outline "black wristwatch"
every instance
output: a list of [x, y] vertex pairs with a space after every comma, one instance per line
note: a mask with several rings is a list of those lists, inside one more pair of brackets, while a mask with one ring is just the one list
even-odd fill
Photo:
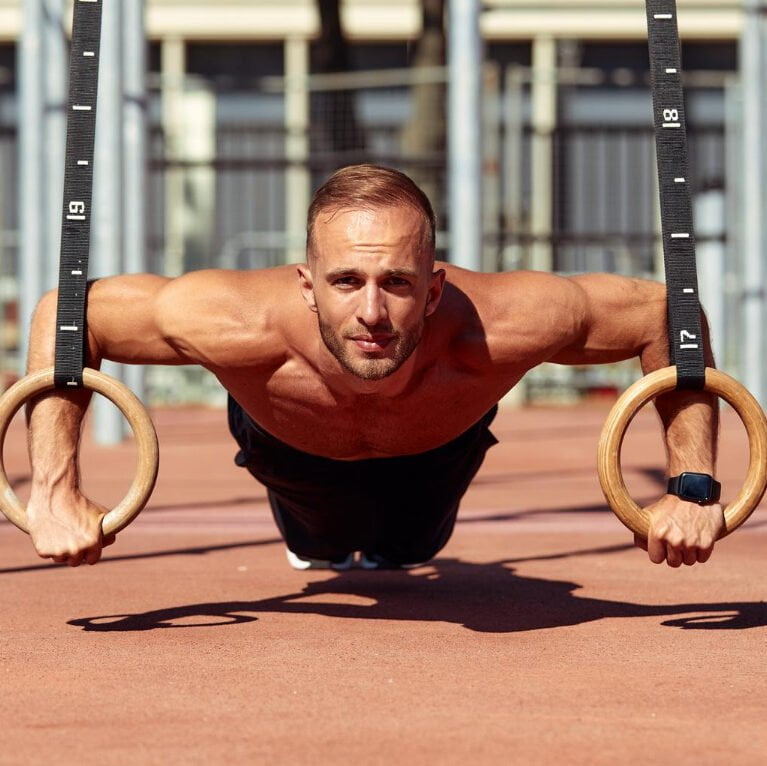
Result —
[[677, 496], [684, 500], [701, 504], [714, 503], [720, 500], [721, 484], [708, 474], [689, 472], [685, 472], [669, 479], [667, 493]]

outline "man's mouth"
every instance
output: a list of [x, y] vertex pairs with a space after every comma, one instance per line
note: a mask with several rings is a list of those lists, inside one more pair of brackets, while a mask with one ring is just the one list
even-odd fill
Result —
[[393, 335], [377, 335], [371, 336], [357, 335], [350, 338], [360, 349], [366, 352], [379, 352], [383, 350], [390, 344], [394, 337]]

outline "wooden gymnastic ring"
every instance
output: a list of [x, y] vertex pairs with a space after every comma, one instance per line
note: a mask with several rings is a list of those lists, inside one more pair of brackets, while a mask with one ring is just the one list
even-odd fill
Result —
[[[159, 453], [156, 433], [150, 417], [140, 400], [120, 381], [93, 369], [86, 368], [83, 372], [84, 386], [105, 396], [119, 408], [130, 424], [137, 444], [138, 458], [137, 472], [127, 493], [121, 502], [104, 516], [102, 523], [103, 535], [109, 535], [118, 532], [127, 526], [143, 508], [151, 495], [157, 476]], [[22, 378], [0, 397], [0, 509], [11, 522], [27, 534], [26, 510], [12, 489], [6, 475], [2, 453], [2, 449], [8, 427], [14, 415], [27, 400], [43, 392], [54, 389], [54, 372], [52, 368]]]
[[[609, 414], [600, 437], [598, 452], [598, 471], [602, 489], [609, 505], [624, 525], [644, 539], [648, 537], [649, 517], [630, 497], [623, 479], [620, 461], [622, 444], [628, 426], [639, 409], [651, 399], [676, 387], [676, 367], [672, 366], [652, 372], [629, 387], [616, 402]], [[746, 520], [759, 503], [767, 486], [767, 419], [761, 407], [750, 393], [737, 381], [719, 370], [707, 368], [705, 372], [705, 390], [723, 398], [735, 409], [744, 424], [748, 437], [750, 456], [747, 474], [742, 488], [736, 499], [724, 509], [725, 527], [721, 537], [730, 533]]]

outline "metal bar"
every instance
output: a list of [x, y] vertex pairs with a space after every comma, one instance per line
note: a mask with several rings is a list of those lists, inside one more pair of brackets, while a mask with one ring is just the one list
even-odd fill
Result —
[[440, 84], [446, 81], [447, 73], [444, 67], [419, 67], [376, 70], [371, 72], [350, 72], [310, 75], [306, 72], [300, 75], [286, 71], [286, 77], [272, 76], [254, 78], [253, 84], [266, 92], [283, 93], [291, 87], [303, 88], [313, 92], [343, 90], [398, 87], [419, 84]]
[[725, 294], [726, 335], [724, 345], [724, 357], [716, 360], [717, 366], [739, 379], [743, 379], [743, 372], [740, 368], [741, 322], [742, 306], [739, 293], [741, 276], [743, 245], [743, 222], [742, 177], [741, 172], [743, 161], [741, 82], [739, 76], [732, 73], [725, 89], [725, 174], [726, 206], [725, 215], [726, 227], [725, 282], [722, 288]]
[[45, 103], [43, 124], [44, 140], [44, 161], [43, 176], [45, 180], [45, 207], [41, 219], [44, 241], [42, 284], [43, 292], [55, 286], [58, 274], [61, 230], [61, 215], [64, 175], [67, 120], [66, 114], [67, 92], [68, 48], [65, 15], [67, 3], [63, 0], [43, 0], [44, 98]]
[[531, 162], [532, 189], [531, 198], [531, 230], [538, 240], [531, 250], [530, 267], [535, 270], [552, 271], [554, 264], [553, 249], [546, 241], [551, 232], [553, 224], [554, 174], [553, 151], [554, 132], [557, 120], [557, 69], [556, 65], [557, 41], [549, 37], [540, 37], [533, 42], [533, 56], [534, 74], [532, 86], [532, 124], [534, 132], [532, 143]]
[[310, 153], [309, 140], [309, 96], [307, 75], [309, 67], [309, 44], [307, 39], [302, 37], [290, 37], [285, 42], [285, 69], [286, 73], [285, 108], [285, 156], [288, 163], [285, 173], [285, 203], [286, 227], [289, 237], [285, 255], [287, 263], [304, 260], [304, 244], [307, 212], [311, 194], [311, 180], [307, 162]]
[[43, 113], [44, 105], [42, 41], [43, 6], [41, 0], [23, 0], [23, 25], [18, 54], [19, 66], [20, 117], [19, 126], [20, 178], [20, 225], [21, 233], [19, 275], [20, 280], [19, 313], [20, 348], [20, 363], [25, 364], [31, 315], [43, 291], [43, 279], [42, 275], [44, 238], [41, 217], [44, 210], [43, 177]]
[[[144, 29], [145, 0], [121, 0], [123, 37], [123, 93], [124, 201], [124, 271], [128, 273], [139, 273], [147, 270], [146, 248], [147, 133], [146, 54], [146, 39]], [[144, 366], [130, 365], [125, 368], [125, 383], [142, 400], [145, 396], [145, 381]]]
[[[723, 366], [725, 353], [726, 331], [725, 296], [725, 273], [726, 255], [724, 243], [726, 219], [725, 214], [726, 209], [724, 188], [714, 188], [697, 195], [694, 202], [694, 219], [696, 223], [697, 259], [701, 302], [707, 316], [713, 353], [718, 366]], [[704, 241], [707, 235], [709, 241]]]
[[[524, 80], [517, 65], [509, 65], [506, 70], [505, 83], [505, 104], [504, 161], [503, 182], [505, 193], [504, 205], [507, 231], [522, 233], [523, 227], [523, 156], [524, 134]], [[504, 253], [503, 264], [504, 268], [517, 269], [521, 267], [522, 257], [519, 246], [508, 246]]]
[[448, 99], [448, 172], [449, 220], [451, 233], [450, 262], [463, 267], [477, 270], [481, 269], [482, 225], [482, 202], [481, 79], [482, 45], [479, 21], [480, 13], [478, 0], [449, 0], [449, 18], [448, 66], [449, 76]]
[[742, 349], [743, 383], [764, 407], [767, 402], [767, 388], [765, 378], [765, 278], [763, 256], [767, 242], [764, 220], [764, 213], [767, 202], [767, 153], [765, 149], [765, 137], [767, 129], [767, 102], [765, 98], [767, 55], [767, 3], [763, 0], [746, 0], [740, 48], [740, 67], [743, 86], [743, 155], [745, 160], [742, 168], [743, 232], [743, 296], [743, 330]]
[[[120, 19], [120, 11], [117, 2], [104, 2], [102, 10], [102, 29], [99, 78], [99, 107], [97, 112], [94, 175], [92, 245], [93, 277], [102, 277], [117, 274], [122, 270], [123, 240], [122, 236], [123, 216], [122, 117], [122, 65]], [[93, 399], [95, 441], [100, 444], [116, 444], [124, 436], [124, 421], [118, 409], [102, 396]], [[102, 366], [102, 371], [119, 379], [122, 375], [122, 366], [106, 361]]]
[[500, 231], [501, 219], [502, 183], [501, 176], [502, 169], [501, 160], [501, 75], [499, 65], [495, 62], [486, 62], [483, 66], [483, 89], [482, 93], [483, 107], [482, 113], [483, 117], [482, 138], [484, 176], [481, 188], [483, 193], [481, 231], [484, 232], [481, 257], [482, 271], [498, 271], [500, 259], [497, 246], [488, 241], [487, 234]]
[[[178, 160], [182, 155], [181, 150], [182, 144], [184, 89], [186, 62], [186, 45], [183, 39], [176, 37], [167, 37], [162, 42], [162, 71], [163, 79], [162, 102], [162, 121], [166, 142], [165, 146], [166, 156]], [[164, 272], [167, 276], [175, 277], [180, 275], [185, 271], [184, 173], [179, 169], [166, 173], [165, 182], [165, 239]]]

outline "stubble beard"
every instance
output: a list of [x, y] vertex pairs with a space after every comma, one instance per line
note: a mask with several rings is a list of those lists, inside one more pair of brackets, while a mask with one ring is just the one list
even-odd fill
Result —
[[[318, 314], [319, 331], [326, 347], [346, 371], [363, 380], [374, 381], [383, 379], [395, 373], [409, 358], [419, 343], [423, 334], [424, 324], [423, 318], [414, 328], [397, 333], [391, 342], [393, 346], [393, 353], [384, 358], [375, 356], [372, 352], [364, 358], [353, 358], [349, 352], [347, 336], [340, 337], [324, 319]], [[365, 335], [365, 328], [360, 328], [357, 332]], [[385, 351], [389, 352], [389, 346]]]

